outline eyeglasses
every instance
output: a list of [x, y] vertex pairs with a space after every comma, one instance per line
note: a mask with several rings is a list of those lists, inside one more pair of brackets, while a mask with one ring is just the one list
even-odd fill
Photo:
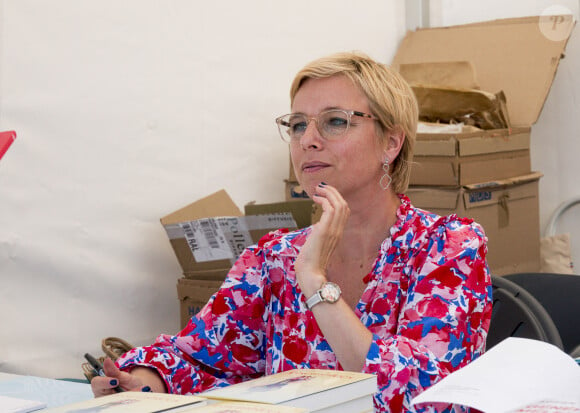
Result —
[[277, 117], [276, 121], [281, 138], [287, 143], [300, 140], [304, 134], [310, 122], [314, 119], [318, 131], [323, 138], [327, 140], [335, 140], [340, 138], [346, 134], [351, 124], [352, 115], [368, 119], [377, 120], [377, 118], [372, 115], [357, 111], [351, 110], [345, 110], [333, 109], [324, 111], [313, 117], [309, 117], [304, 114], [298, 113], [293, 113]]

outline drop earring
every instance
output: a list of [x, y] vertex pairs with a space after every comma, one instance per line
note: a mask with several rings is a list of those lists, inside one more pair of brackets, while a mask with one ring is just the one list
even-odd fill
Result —
[[392, 179], [389, 173], [389, 160], [387, 156], [382, 164], [382, 168], [385, 173], [384, 174], [381, 178], [380, 181], [380, 186], [381, 186], [383, 190], [387, 190], [389, 187], [392, 181]]

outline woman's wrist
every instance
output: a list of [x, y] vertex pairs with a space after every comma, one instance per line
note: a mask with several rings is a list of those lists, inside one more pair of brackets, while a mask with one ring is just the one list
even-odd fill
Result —
[[164, 393], [168, 393], [165, 383], [155, 368], [149, 367], [140, 366], [136, 366], [130, 370], [130, 374], [138, 378], [145, 385], [149, 386], [152, 392]]
[[302, 281], [300, 284], [303, 294], [308, 298], [317, 292], [323, 284], [327, 281], [326, 275], [323, 273], [314, 273], [306, 274], [302, 277]]

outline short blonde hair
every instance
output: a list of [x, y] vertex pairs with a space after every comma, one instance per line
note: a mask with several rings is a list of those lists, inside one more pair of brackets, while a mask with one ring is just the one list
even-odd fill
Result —
[[359, 52], [347, 52], [335, 54], [312, 61], [297, 73], [292, 83], [290, 91], [291, 104], [293, 105], [295, 96], [305, 80], [331, 77], [335, 75], [343, 75], [350, 79], [367, 97], [372, 114], [377, 117], [380, 128], [380, 135], [384, 136], [386, 132], [400, 127], [406, 137], [398, 157], [391, 161], [391, 173], [393, 190], [397, 193], [404, 193], [408, 186], [418, 120], [418, 105], [412, 90], [408, 84], [399, 73]]

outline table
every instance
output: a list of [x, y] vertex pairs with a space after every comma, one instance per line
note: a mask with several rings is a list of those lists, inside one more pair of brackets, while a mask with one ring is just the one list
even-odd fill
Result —
[[31, 376], [19, 375], [0, 372], [0, 395], [18, 398], [45, 402], [48, 408], [56, 407], [76, 402], [93, 398], [93, 395], [89, 384], [76, 382]]

